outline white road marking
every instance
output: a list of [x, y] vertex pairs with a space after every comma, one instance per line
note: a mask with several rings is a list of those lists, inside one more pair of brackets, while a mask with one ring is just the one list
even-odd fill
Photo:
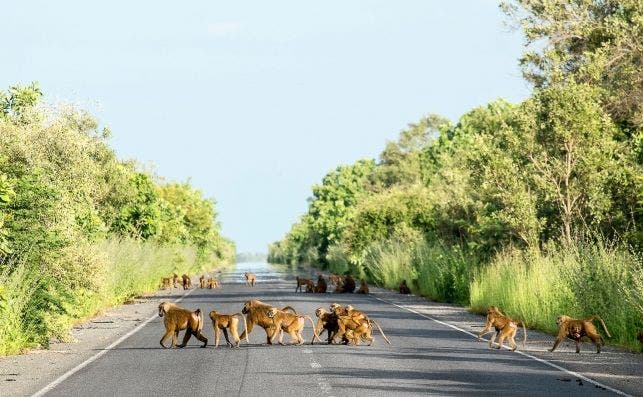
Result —
[[[75, 367], [71, 369], [36, 393], [31, 396], [33, 397], [41, 397], [77, 372], [101, 357], [122, 342], [137, 332], [159, 315], [156, 312], [155, 314], [111, 344], [104, 349]], [[190, 289], [190, 290], [174, 302], [180, 302], [185, 297], [195, 290], [197, 289]]]
[[[518, 350], [514, 352], [525, 357], [530, 358], [541, 363], [581, 379], [594, 385], [608, 390], [619, 395], [626, 397], [634, 397], [634, 396], [591, 379], [576, 372], [568, 370], [553, 363]], [[371, 295], [374, 298], [380, 301], [408, 311], [420, 316], [469, 335], [477, 338], [479, 337], [475, 334], [448, 323], [436, 319], [412, 309], [402, 306], [381, 298]], [[507, 346], [502, 346], [506, 349], [511, 349]]]

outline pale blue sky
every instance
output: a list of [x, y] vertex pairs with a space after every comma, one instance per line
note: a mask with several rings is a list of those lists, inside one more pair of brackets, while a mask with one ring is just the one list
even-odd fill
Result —
[[0, 36], [4, 38], [0, 55], [0, 87], [37, 80], [50, 101], [74, 102], [93, 112], [113, 133], [111, 143], [121, 158], [155, 164], [156, 172], [171, 180], [187, 180], [216, 201], [224, 234], [236, 242], [239, 251], [266, 251], [268, 243], [280, 239], [306, 209], [311, 186], [332, 168], [364, 158], [376, 158], [387, 140], [395, 140], [400, 130], [426, 113], [439, 113], [455, 121], [462, 113], [500, 97], [516, 102], [528, 96], [530, 90], [521, 77], [516, 61], [522, 50], [522, 35], [503, 26], [506, 20], [494, 0], [340, 1], [107, 1], [6, 1], [0, 9]]

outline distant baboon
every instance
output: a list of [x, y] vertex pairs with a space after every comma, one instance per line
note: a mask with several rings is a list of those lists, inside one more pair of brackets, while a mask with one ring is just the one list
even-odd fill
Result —
[[220, 287], [220, 284], [218, 280], [213, 278], [209, 278], [207, 284], [207, 288], [210, 289], [216, 288]]
[[171, 277], [163, 277], [161, 280], [161, 288], [164, 289], [170, 288], [170, 286], [172, 279]]
[[191, 287], [191, 281], [190, 277], [186, 274], [183, 274], [182, 277], [182, 283], [184, 290], [192, 288]]
[[368, 294], [369, 292], [369, 288], [367, 283], [365, 279], [363, 279], [362, 278], [360, 287], [357, 293], [362, 294]]
[[[166, 347], [163, 343], [171, 334], [172, 342], [171, 347], [176, 346], [180, 348], [185, 347], [192, 334], [200, 341], [205, 343], [200, 347], [206, 347], [208, 339], [202, 334], [203, 322], [203, 316], [199, 308], [193, 312], [180, 307], [175, 304], [168, 302], [161, 302], [159, 305], [159, 316], [164, 318], [165, 333], [160, 341], [161, 346]], [[186, 330], [183, 341], [180, 345], [176, 345], [178, 334], [180, 330]]]
[[400, 283], [399, 290], [400, 294], [410, 294], [411, 291], [407, 285], [406, 280], [402, 280], [401, 285]]
[[246, 281], [245, 282], [247, 286], [249, 286], [254, 287], [256, 280], [256, 276], [254, 273], [246, 272], [245, 271], [244, 276]]
[[296, 276], [296, 281], [297, 285], [295, 291], [296, 292], [303, 292], [302, 287], [305, 286], [306, 286], [307, 289], [310, 284], [314, 284], [311, 279], [302, 278], [298, 276]]
[[337, 293], [353, 293], [356, 287], [355, 280], [349, 274], [342, 279], [341, 278], [334, 292]]
[[335, 274], [330, 273], [329, 278], [330, 283], [336, 286], [340, 283], [341, 279], [341, 277]]
[[316, 286], [315, 288], [315, 292], [318, 293], [326, 293], [327, 289], [327, 284], [323, 276], [320, 274], [318, 277], [318, 281]]
[[611, 336], [602, 319], [598, 316], [593, 316], [582, 320], [574, 319], [566, 315], [562, 315], [558, 317], [556, 322], [559, 329], [554, 345], [550, 351], [553, 352], [565, 337], [574, 340], [576, 345], [576, 353], [580, 353], [580, 339], [585, 336], [589, 337], [595, 345], [597, 349], [597, 353], [601, 353], [601, 346], [604, 345], [604, 340], [597, 330], [593, 323], [594, 319], [598, 319], [602, 325], [608, 337], [612, 337]]
[[179, 280], [180, 280], [179, 276], [175, 273], [174, 272], [172, 279], [174, 288], [178, 288], [179, 286]]
[[207, 280], [206, 275], [201, 275], [201, 277], [199, 279], [199, 284], [201, 289], [202, 289], [206, 288], [208, 283], [208, 278]]

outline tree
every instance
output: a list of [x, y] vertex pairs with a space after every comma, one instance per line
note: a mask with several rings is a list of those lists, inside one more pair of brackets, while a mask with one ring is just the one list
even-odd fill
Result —
[[604, 90], [601, 97], [606, 110], [620, 124], [629, 129], [643, 127], [643, 3], [639, 0], [511, 0], [500, 3], [503, 10], [519, 23], [526, 36], [528, 49], [520, 60], [525, 78], [539, 88], [571, 80], [596, 86]]

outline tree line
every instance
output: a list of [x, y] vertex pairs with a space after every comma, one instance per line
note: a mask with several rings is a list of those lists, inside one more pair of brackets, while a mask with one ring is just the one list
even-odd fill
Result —
[[[553, 330], [549, 324], [555, 313], [531, 314], [545, 303], [518, 303], [514, 297], [503, 295], [504, 302], [497, 302], [498, 289], [515, 288], [519, 280], [498, 282], [499, 270], [514, 273], [526, 272], [522, 281], [536, 277], [522, 264], [542, 264], [543, 272], [565, 280], [567, 288], [597, 288], [593, 291], [613, 290], [617, 302], [631, 306], [622, 317], [621, 343], [634, 341], [633, 328], [643, 328], [643, 268], [641, 264], [643, 196], [643, 5], [637, 1], [515, 0], [500, 5], [514, 23], [524, 29], [527, 49], [519, 62], [534, 91], [528, 99], [515, 104], [499, 99], [464, 113], [455, 123], [432, 113], [403, 129], [396, 141], [388, 142], [377, 160], [367, 159], [333, 169], [313, 188], [308, 210], [283, 238], [269, 246], [269, 261], [281, 263], [308, 263], [331, 271], [346, 272], [392, 287], [406, 278], [416, 291], [435, 299], [459, 302], [481, 311], [486, 304], [501, 305], [536, 325]], [[601, 301], [612, 293], [588, 299], [579, 293], [548, 296], [560, 304], [555, 308], [581, 314], [609, 307]], [[600, 284], [625, 283], [625, 288]]]
[[[72, 106], [53, 106], [43, 103], [41, 90], [36, 82], [29, 85], [15, 85], [0, 94], [0, 317], [13, 319], [12, 323], [22, 335], [18, 337], [8, 326], [0, 326], [0, 352], [14, 352], [23, 347], [47, 343], [51, 336], [64, 338], [69, 325], [79, 318], [93, 314], [107, 298], [97, 301], [96, 296], [119, 295], [122, 300], [150, 288], [158, 281], [155, 267], [143, 268], [145, 252], [171, 247], [165, 272], [213, 267], [231, 261], [234, 256], [234, 244], [221, 235], [214, 201], [186, 182], [168, 182], [130, 161], [120, 160], [108, 143], [110, 131], [100, 125], [90, 113]], [[126, 245], [143, 256], [127, 259], [127, 267], [114, 259]], [[132, 274], [141, 274], [140, 285], [124, 288], [114, 286], [123, 282], [113, 273], [117, 267], [123, 278], [137, 279]], [[7, 347], [26, 334], [25, 341]]]

